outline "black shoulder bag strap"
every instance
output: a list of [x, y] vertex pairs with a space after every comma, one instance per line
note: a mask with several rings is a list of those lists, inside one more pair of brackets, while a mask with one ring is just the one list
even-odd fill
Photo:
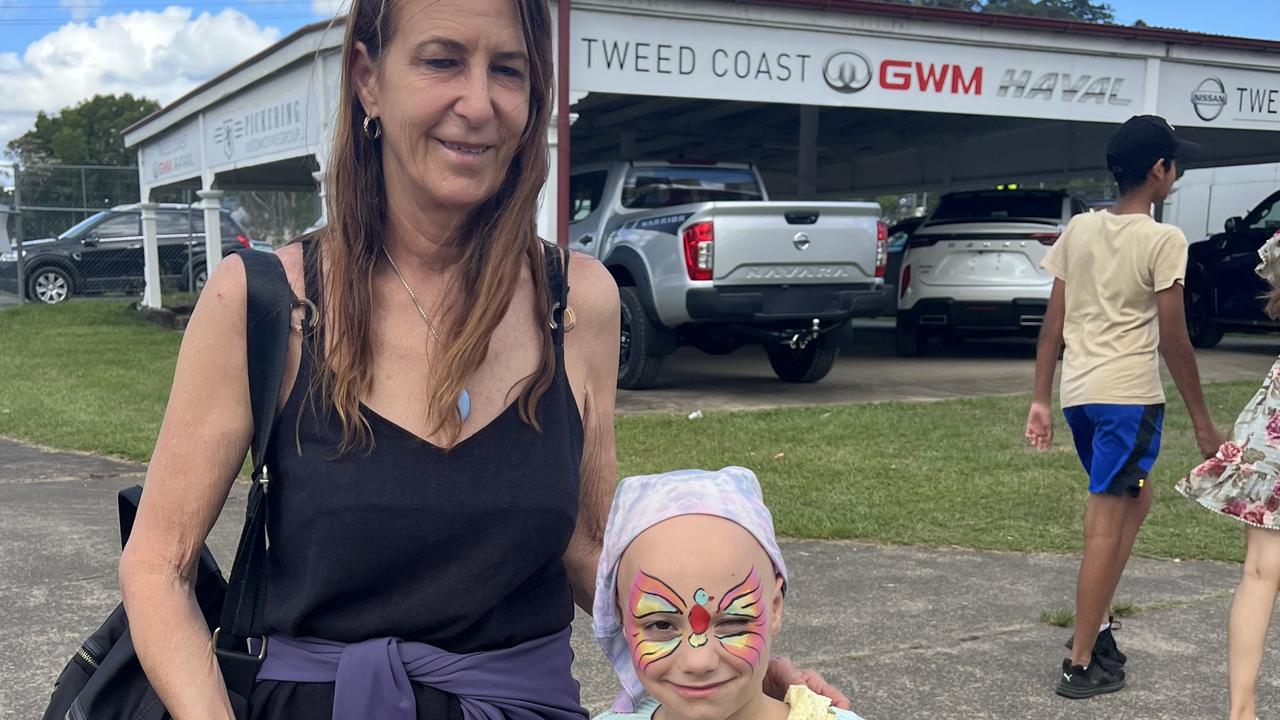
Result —
[[291, 310], [297, 304], [279, 259], [274, 254], [253, 250], [238, 250], [245, 267], [247, 291], [247, 328], [248, 374], [253, 423], [251, 451], [253, 470], [245, 521], [229, 579], [219, 627], [214, 633], [215, 652], [234, 707], [238, 696], [246, 705], [252, 692], [258, 669], [266, 653], [266, 641], [263, 631], [266, 594], [266, 528], [268, 477], [266, 466], [267, 451], [273, 428], [289, 338]]
[[546, 244], [548, 283], [553, 302], [550, 321], [553, 332], [553, 341], [557, 346], [562, 345], [565, 331], [564, 323], [566, 314], [572, 315], [568, 310], [568, 302], [569, 284], [568, 279], [569, 261], [573, 251], [554, 245]]

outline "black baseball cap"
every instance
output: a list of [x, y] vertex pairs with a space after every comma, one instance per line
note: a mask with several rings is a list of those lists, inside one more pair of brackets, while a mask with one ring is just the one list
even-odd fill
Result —
[[1129, 119], [1112, 136], [1107, 149], [1107, 166], [1114, 173], [1146, 169], [1160, 159], [1179, 160], [1194, 159], [1201, 149], [1198, 144], [1179, 139], [1173, 127], [1164, 118], [1154, 115], [1138, 115]]

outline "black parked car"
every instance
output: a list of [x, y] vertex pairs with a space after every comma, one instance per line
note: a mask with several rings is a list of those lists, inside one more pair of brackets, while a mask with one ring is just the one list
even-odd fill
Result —
[[889, 293], [893, 301], [886, 310], [886, 314], [891, 315], [896, 314], [897, 290], [901, 279], [900, 275], [902, 261], [908, 241], [916, 229], [926, 220], [925, 216], [907, 218], [896, 223], [887, 229], [888, 255], [885, 275], [886, 283], [892, 285]]
[[1232, 217], [1225, 222], [1225, 231], [1190, 246], [1184, 296], [1189, 335], [1195, 346], [1208, 348], [1218, 344], [1226, 330], [1241, 331], [1280, 331], [1280, 323], [1265, 317], [1263, 295], [1270, 289], [1254, 272], [1259, 260], [1258, 251], [1262, 244], [1280, 229], [1280, 190], [1265, 199], [1244, 217]]
[[[141, 212], [135, 204], [115, 207], [95, 214], [55, 237], [23, 242], [25, 289], [28, 299], [55, 305], [72, 295], [112, 292], [141, 292], [145, 284]], [[205, 259], [205, 226], [203, 210], [180, 204], [161, 204], [157, 212], [157, 237], [161, 279], [175, 282], [183, 290], [199, 292], [207, 278]], [[221, 210], [222, 254], [226, 255], [238, 248], [256, 246], [227, 210]], [[15, 280], [17, 256], [15, 250], [0, 255], [0, 278]]]

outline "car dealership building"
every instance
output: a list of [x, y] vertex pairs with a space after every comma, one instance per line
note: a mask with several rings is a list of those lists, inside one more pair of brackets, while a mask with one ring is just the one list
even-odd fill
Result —
[[[538, 227], [545, 237], [565, 240], [560, 212], [567, 204], [566, 167], [608, 160], [681, 158], [755, 163], [778, 199], [837, 199], [901, 191], [962, 189], [1006, 182], [1056, 181], [1104, 172], [1103, 148], [1114, 126], [1137, 113], [1161, 114], [1207, 151], [1195, 164], [1204, 167], [1280, 161], [1280, 42], [1182, 32], [941, 10], [857, 0], [574, 0], [570, 8], [552, 10], [568, 27], [557, 24], [557, 71], [567, 91], [549, 135], [555, 161]], [[323, 190], [326, 156], [337, 100], [343, 27], [340, 19], [303, 28], [127, 129], [126, 144], [137, 149], [143, 201], [155, 188], [197, 188], [208, 213], [216, 213], [223, 191], [241, 189]], [[143, 211], [148, 280], [144, 304], [159, 306], [155, 224]], [[220, 247], [221, 239], [208, 233], [210, 248]]]

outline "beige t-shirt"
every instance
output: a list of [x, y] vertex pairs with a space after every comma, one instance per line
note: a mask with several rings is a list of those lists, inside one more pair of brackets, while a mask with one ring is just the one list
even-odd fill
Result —
[[1175, 226], [1159, 223], [1146, 214], [1119, 214], [1103, 211], [1075, 216], [1042, 261], [1042, 266], [1065, 284], [1064, 362], [1061, 380], [1061, 404], [1065, 407], [1086, 404], [1157, 404], [1165, 401], [1158, 360], [1159, 333], [1156, 294], [1184, 281], [1188, 247], [1184, 234]]

